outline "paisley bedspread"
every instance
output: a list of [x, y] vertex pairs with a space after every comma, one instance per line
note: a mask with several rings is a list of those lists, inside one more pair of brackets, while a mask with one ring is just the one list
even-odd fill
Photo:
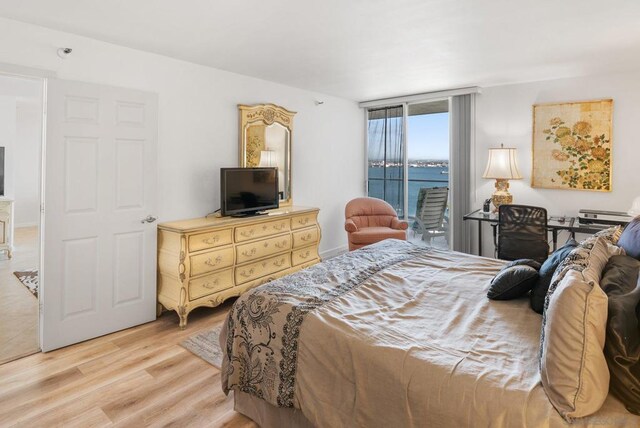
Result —
[[222, 334], [226, 336], [222, 372], [222, 383], [225, 393], [235, 389], [251, 394], [279, 407], [293, 407], [300, 329], [308, 313], [318, 309], [337, 298], [357, 288], [366, 280], [384, 269], [431, 250], [398, 240], [388, 240], [333, 258], [309, 268], [258, 287], [242, 295], [235, 303], [229, 314]]
[[[541, 316], [530, 309], [528, 297], [505, 302], [489, 300], [486, 296], [491, 280], [506, 262], [462, 253], [417, 247], [407, 242], [388, 240], [335, 258], [252, 290], [238, 299], [225, 322], [220, 339], [225, 355], [221, 376], [224, 390], [242, 391], [259, 403], [268, 402], [267, 411], [304, 416], [309, 425], [321, 427], [353, 427], [502, 426], [563, 428], [568, 425], [550, 403], [541, 384], [538, 363]], [[601, 410], [589, 417], [574, 421], [573, 426], [640, 426], [640, 417], [631, 414], [610, 394]]]

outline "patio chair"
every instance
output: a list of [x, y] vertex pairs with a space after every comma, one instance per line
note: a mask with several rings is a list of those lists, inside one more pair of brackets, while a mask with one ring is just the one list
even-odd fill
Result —
[[440, 236], [444, 236], [447, 242], [449, 242], [448, 221], [446, 217], [446, 211], [449, 191], [448, 187], [436, 187], [434, 188], [421, 188], [418, 195], [414, 228], [414, 233], [422, 235], [422, 240], [430, 243], [432, 238]]

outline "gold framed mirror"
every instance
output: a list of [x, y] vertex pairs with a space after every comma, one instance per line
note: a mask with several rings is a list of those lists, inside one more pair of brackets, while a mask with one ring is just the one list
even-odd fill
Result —
[[280, 197], [280, 206], [287, 206], [292, 205], [292, 190], [291, 151], [293, 128], [293, 118], [296, 113], [274, 104], [260, 104], [258, 105], [238, 105], [240, 118], [239, 162], [241, 167], [256, 167], [261, 166], [278, 167], [278, 177]]

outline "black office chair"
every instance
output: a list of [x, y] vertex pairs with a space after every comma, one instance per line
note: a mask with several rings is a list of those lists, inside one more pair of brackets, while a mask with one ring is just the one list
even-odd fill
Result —
[[499, 217], [497, 239], [497, 258], [505, 260], [514, 260], [524, 258], [532, 259], [542, 263], [548, 258], [549, 246], [547, 239], [547, 212], [545, 208], [530, 206], [509, 204], [499, 206]]

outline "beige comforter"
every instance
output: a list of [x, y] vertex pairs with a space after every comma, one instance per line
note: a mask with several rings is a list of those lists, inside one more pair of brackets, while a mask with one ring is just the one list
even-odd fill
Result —
[[[228, 358], [242, 357], [240, 348], [247, 349], [248, 342], [233, 344], [233, 328], [229, 330], [223, 384], [226, 389], [238, 388], [257, 396], [272, 389], [265, 399], [278, 406], [287, 407], [287, 403], [276, 401], [277, 385], [288, 375], [293, 377], [290, 406], [301, 409], [307, 419], [318, 427], [362, 427], [477, 426], [534, 427], [567, 425], [551, 405], [540, 383], [538, 357], [541, 317], [530, 309], [526, 299], [507, 302], [490, 301], [485, 297], [489, 282], [504, 262], [458, 253], [433, 250], [417, 252], [407, 242], [387, 241], [370, 248], [380, 253], [381, 266], [357, 277], [362, 281], [324, 300], [304, 313], [296, 335], [296, 355], [294, 367], [284, 363], [278, 356], [286, 342], [279, 337], [261, 351], [273, 352], [276, 366], [262, 372], [250, 363], [242, 367], [229, 365]], [[577, 425], [614, 426], [639, 426], [640, 419], [628, 413], [619, 402], [610, 396], [602, 409], [590, 418], [576, 421]], [[295, 299], [289, 299], [273, 316], [281, 319], [296, 306]], [[242, 375], [257, 381], [248, 390], [240, 388]], [[333, 272], [328, 274], [326, 282], [339, 281]], [[397, 253], [412, 252], [405, 259], [397, 259]], [[268, 334], [270, 339], [282, 326], [276, 326]], [[274, 365], [258, 358], [254, 364]], [[325, 284], [320, 289], [330, 290], [333, 286]], [[384, 258], [390, 252], [395, 255]]]

